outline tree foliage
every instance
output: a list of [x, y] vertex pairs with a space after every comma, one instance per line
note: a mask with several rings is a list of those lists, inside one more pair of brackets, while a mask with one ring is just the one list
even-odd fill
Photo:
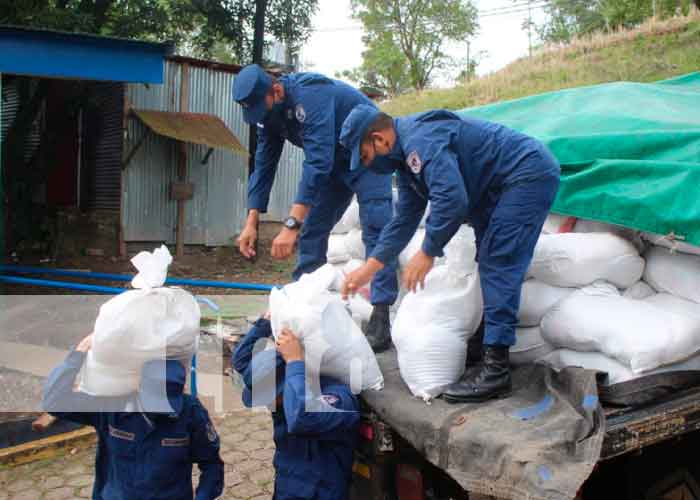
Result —
[[445, 52], [446, 44], [450, 42], [463, 42], [473, 35], [477, 28], [477, 12], [470, 0], [351, 0], [353, 16], [362, 21], [366, 33], [364, 40], [367, 48], [363, 55], [363, 63], [354, 76], [361, 76], [364, 82], [384, 89], [395, 94], [409, 86], [419, 90], [427, 87], [436, 70], [444, 67], [449, 58]]

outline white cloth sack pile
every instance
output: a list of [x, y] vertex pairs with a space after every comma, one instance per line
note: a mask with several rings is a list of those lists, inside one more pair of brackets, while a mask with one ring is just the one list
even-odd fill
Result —
[[433, 268], [427, 275], [424, 289], [405, 295], [392, 326], [392, 341], [396, 347], [399, 367], [403, 379], [413, 394], [427, 402], [441, 393], [446, 386], [458, 380], [464, 372], [467, 340], [477, 329], [481, 320], [483, 306], [478, 274], [475, 270], [473, 233], [469, 242], [469, 231], [465, 230], [453, 238], [454, 244], [451, 251], [446, 253], [447, 264]]
[[349, 385], [354, 394], [369, 389], [380, 390], [383, 386], [383, 378], [374, 354], [361, 330], [352, 319], [339, 296], [332, 294], [329, 290], [336, 278], [336, 270], [330, 265], [324, 265], [315, 272], [304, 275], [296, 282], [288, 285], [281, 289], [272, 289], [269, 300], [273, 335], [277, 339], [284, 328], [288, 328], [300, 338], [305, 350], [305, 360], [307, 373], [318, 374], [329, 376]]
[[352, 230], [360, 227], [359, 205], [357, 199], [353, 197], [353, 199], [341, 218], [331, 231], [331, 234], [346, 234]]
[[674, 310], [657, 306], [652, 299], [636, 300], [622, 297], [614, 286], [606, 283], [598, 283], [575, 292], [557, 304], [543, 319], [541, 324], [543, 338], [552, 345], [583, 352], [598, 352], [615, 359], [636, 374], [647, 372], [662, 366], [682, 361], [700, 350], [700, 317], [686, 314], [679, 308]]
[[509, 355], [511, 364], [516, 365], [522, 365], [536, 362], [553, 351], [555, 349], [542, 338], [541, 328], [538, 326], [533, 327], [523, 328], [516, 328], [516, 344], [511, 347]]
[[[568, 349], [558, 349], [543, 357], [542, 361], [555, 369], [560, 370], [568, 366], [576, 366], [588, 369], [608, 373], [607, 385], [613, 385], [639, 378], [639, 376], [623, 364], [598, 352], [580, 352]], [[644, 375], [690, 370], [700, 370], [700, 356], [696, 355], [684, 361], [664, 366], [646, 373]]]
[[644, 274], [644, 280], [657, 291], [671, 294], [700, 304], [700, 256], [676, 252], [657, 246], [649, 249], [645, 255], [647, 264]]
[[642, 280], [641, 280], [636, 283], [630, 287], [625, 290], [622, 295], [627, 298], [638, 300], [641, 300], [656, 294], [655, 290]]
[[191, 359], [197, 348], [200, 329], [200, 309], [194, 297], [183, 289], [163, 287], [172, 258], [166, 247], [163, 246], [152, 253], [142, 252], [133, 258], [132, 262], [139, 272], [131, 283], [136, 289], [120, 294], [102, 305], [95, 324], [92, 342], [80, 379], [79, 390], [95, 396], [121, 396], [136, 391], [139, 385], [142, 366], [146, 361], [160, 359], [179, 359], [188, 367]]
[[327, 262], [333, 264], [342, 264], [354, 259], [365, 259], [365, 247], [362, 238], [362, 231], [359, 229], [354, 229], [345, 234], [332, 234], [329, 236], [327, 253]]
[[518, 325], [522, 327], [530, 327], [539, 326], [542, 319], [549, 310], [561, 300], [568, 296], [576, 290], [575, 288], [566, 288], [553, 286], [535, 279], [529, 279], [524, 282], [522, 287], [519, 312], [518, 317]]
[[605, 280], [621, 288], [627, 288], [639, 280], [644, 270], [644, 261], [633, 244], [621, 237], [608, 233], [562, 233], [562, 234], [542, 234], [536, 245], [532, 262], [528, 271], [528, 275], [548, 284], [561, 287], [578, 287], [585, 286], [599, 280]]
[[700, 246], [693, 245], [670, 237], [654, 233], [644, 232], [640, 234], [642, 239], [651, 243], [654, 245], [668, 248], [676, 252], [700, 256]]

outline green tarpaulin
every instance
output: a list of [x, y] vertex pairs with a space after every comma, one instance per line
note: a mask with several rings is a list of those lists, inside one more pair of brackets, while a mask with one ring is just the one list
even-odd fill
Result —
[[562, 182], [552, 212], [618, 224], [640, 230], [673, 235], [700, 246], [700, 72], [681, 77], [650, 84], [622, 82], [565, 90], [459, 111], [460, 114], [498, 122], [543, 140], [562, 164]]

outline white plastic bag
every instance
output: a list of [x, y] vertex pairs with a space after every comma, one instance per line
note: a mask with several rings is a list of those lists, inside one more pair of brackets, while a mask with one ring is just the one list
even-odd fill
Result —
[[659, 293], [657, 294], [653, 294], [644, 299], [645, 302], [652, 304], [664, 310], [678, 314], [691, 316], [692, 317], [700, 317], [700, 305], [694, 302], [666, 293]]
[[614, 359], [597, 352], [580, 352], [568, 349], [557, 349], [541, 359], [542, 362], [551, 366], [558, 371], [569, 366], [575, 366], [607, 373], [607, 385], [612, 385], [639, 378], [643, 376], [676, 371], [700, 370], [700, 356], [696, 355], [684, 361], [664, 366], [641, 375], [636, 374], [627, 367]]
[[636, 283], [627, 289], [623, 292], [623, 296], [628, 298], [637, 300], [641, 300], [656, 294], [656, 293], [648, 284], [641, 280]]
[[480, 325], [483, 308], [481, 291], [477, 272], [463, 277], [452, 269], [452, 265], [435, 267], [427, 275], [424, 289], [406, 294], [399, 308], [392, 327], [392, 340], [396, 347], [399, 367], [403, 379], [413, 394], [426, 402], [440, 394], [446, 386], [458, 380], [464, 372], [467, 339]]
[[589, 351], [600, 352], [616, 359], [636, 373], [643, 373], [665, 365], [681, 361], [691, 356], [700, 349], [700, 318], [663, 309], [645, 300], [635, 300], [622, 297], [614, 287], [608, 284], [597, 284], [579, 290], [557, 304], [543, 319], [541, 325], [544, 340], [556, 346], [585, 352]]
[[347, 249], [345, 242], [346, 234], [330, 234], [328, 241], [328, 247], [326, 257], [328, 263], [333, 264], [337, 264], [344, 263], [350, 260], [351, 256]]
[[536, 326], [527, 328], [516, 328], [516, 344], [511, 347], [509, 355], [511, 364], [516, 365], [520, 365], [534, 363], [551, 352], [555, 349], [543, 339], [540, 327]]
[[700, 256], [700, 246], [693, 245], [670, 237], [654, 233], [645, 232], [641, 234], [642, 239], [655, 245], [667, 248], [682, 253]]
[[359, 229], [354, 229], [344, 236], [346, 250], [351, 259], [357, 259], [364, 260], [366, 251], [364, 243], [362, 239], [362, 231]]
[[349, 385], [355, 395], [365, 389], [381, 389], [383, 385], [383, 378], [374, 354], [362, 332], [350, 316], [340, 298], [332, 294], [328, 291], [336, 276], [336, 270], [326, 264], [313, 273], [303, 275], [299, 281], [290, 284], [281, 289], [273, 289], [270, 295], [270, 309], [273, 334], [276, 339], [284, 328], [288, 328], [301, 339], [305, 349], [305, 360], [307, 372], [329, 376]]
[[341, 218], [331, 231], [331, 234], [345, 234], [354, 229], [360, 228], [359, 206], [356, 198], [353, 199]]
[[425, 235], [425, 229], [419, 228], [414, 234], [408, 244], [400, 254], [398, 259], [399, 261], [399, 265], [402, 269], [407, 265], [411, 258], [421, 249], [422, 245]]
[[528, 275], [551, 285], [563, 287], [578, 287], [587, 285], [599, 280], [608, 281], [621, 288], [627, 288], [640, 279], [644, 269], [644, 261], [633, 244], [621, 237], [607, 233], [564, 233], [560, 234], [541, 235], [536, 246], [532, 262], [528, 271]]
[[644, 280], [659, 292], [665, 292], [700, 304], [700, 256], [674, 252], [654, 245], [645, 254], [647, 264], [644, 274]]
[[556, 287], [534, 279], [525, 280], [522, 287], [518, 317], [518, 324], [522, 327], [529, 327], [538, 326], [546, 313], [557, 303], [575, 291], [575, 288], [568, 288]]
[[91, 348], [81, 374], [79, 387], [81, 391], [98, 396], [121, 396], [137, 390], [142, 366], [146, 361], [165, 358], [181, 360], [187, 367], [198, 346], [200, 322], [200, 309], [194, 297], [186, 291], [178, 288], [163, 288], [168, 266], [172, 259], [166, 247], [162, 247], [151, 254], [144, 251], [131, 260], [140, 272], [133, 280], [134, 285], [145, 287], [119, 294], [101, 306], [95, 325]]

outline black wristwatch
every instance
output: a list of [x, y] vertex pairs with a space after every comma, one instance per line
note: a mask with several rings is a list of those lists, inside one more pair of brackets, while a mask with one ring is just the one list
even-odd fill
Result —
[[302, 226], [302, 222], [301, 222], [293, 216], [290, 216], [285, 219], [283, 223], [285, 228], [289, 229], [290, 230], [297, 230], [301, 228]]

